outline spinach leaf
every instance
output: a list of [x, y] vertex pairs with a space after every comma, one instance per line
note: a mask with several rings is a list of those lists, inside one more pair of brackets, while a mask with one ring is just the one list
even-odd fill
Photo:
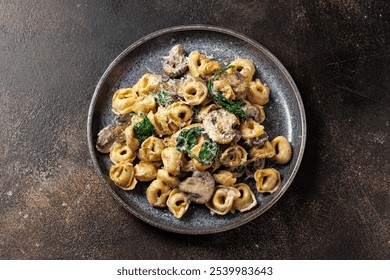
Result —
[[200, 162], [201, 164], [206, 165], [210, 165], [214, 161], [218, 154], [220, 149], [219, 145], [212, 140], [208, 138], [203, 143], [198, 156], [197, 156], [190, 150], [195, 146], [197, 142], [198, 137], [205, 132], [204, 127], [196, 127], [189, 129], [183, 129], [176, 140], [176, 149], [182, 153], [186, 152], [193, 158]]
[[246, 121], [247, 117], [247, 116], [244, 111], [240, 108], [241, 106], [245, 105], [245, 102], [241, 101], [235, 102], [229, 100], [220, 93], [214, 91], [213, 85], [215, 77], [222, 73], [223, 72], [235, 66], [229, 65], [219, 70], [209, 79], [207, 84], [208, 90], [215, 102], [221, 106], [228, 111], [236, 115], [245, 119]]
[[174, 100], [171, 95], [167, 91], [161, 90], [157, 95], [155, 98], [156, 102], [161, 106], [162, 106], [166, 107], [174, 102]]
[[198, 116], [201, 108], [201, 105], [197, 105], [193, 107], [194, 115], [193, 120], [196, 121], [198, 120]]
[[153, 125], [149, 120], [146, 115], [142, 115], [140, 116], [144, 119], [142, 121], [134, 125], [134, 132], [136, 137], [139, 141], [141, 143], [147, 139], [149, 137], [155, 134], [155, 130]]
[[180, 133], [176, 140], [176, 149], [181, 152], [188, 152], [188, 150], [192, 149], [196, 144], [198, 136], [205, 132], [203, 127], [193, 127], [195, 128], [187, 129], [183, 129]]
[[213, 163], [217, 156], [219, 152], [220, 148], [218, 144], [209, 138], [207, 139], [206, 139], [201, 148], [199, 154], [199, 156], [203, 165], [209, 165]]
[[244, 171], [245, 170], [245, 166], [244, 165], [240, 165], [236, 167], [230, 172], [236, 173], [240, 173]]

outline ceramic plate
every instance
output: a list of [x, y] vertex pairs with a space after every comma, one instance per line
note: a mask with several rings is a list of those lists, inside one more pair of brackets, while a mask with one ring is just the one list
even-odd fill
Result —
[[[188, 234], [203, 234], [214, 233], [228, 230], [244, 224], [259, 216], [272, 206], [283, 194], [291, 183], [299, 167], [303, 154], [306, 136], [306, 126], [304, 109], [299, 92], [288, 72], [275, 56], [258, 43], [249, 38], [234, 31], [214, 26], [193, 25], [173, 27], [155, 32], [137, 41], [121, 53], [109, 66], [98, 83], [91, 102], [88, 118], [88, 140], [90, 152], [95, 166], [111, 193], [121, 205], [136, 217], [156, 227], [173, 232]], [[228, 214], [224, 216], [211, 215], [209, 210], [203, 205], [192, 204], [182, 219], [176, 219], [167, 209], [153, 208], [147, 201], [145, 194], [146, 185], [138, 185], [134, 191], [125, 191], [117, 187], [109, 178], [109, 171], [111, 164], [108, 155], [99, 153], [95, 148], [98, 132], [107, 125], [113, 122], [114, 115], [111, 111], [112, 96], [117, 89], [124, 87], [130, 87], [135, 84], [142, 75], [147, 72], [154, 72], [162, 74], [162, 67], [163, 57], [167, 55], [172, 46], [179, 43], [183, 44], [186, 53], [197, 50], [218, 61], [225, 65], [237, 58], [244, 58], [252, 60], [256, 68], [256, 76], [270, 87], [270, 102], [265, 106], [266, 118], [264, 125], [271, 139], [279, 135], [285, 136], [291, 143], [293, 150], [292, 160], [286, 165], [282, 165], [275, 167], [280, 171], [282, 178], [282, 187], [272, 194], [261, 194], [257, 192], [253, 181], [247, 181], [256, 195], [258, 205], [250, 211], [243, 213]], [[265, 167], [274, 167], [268, 160]]]

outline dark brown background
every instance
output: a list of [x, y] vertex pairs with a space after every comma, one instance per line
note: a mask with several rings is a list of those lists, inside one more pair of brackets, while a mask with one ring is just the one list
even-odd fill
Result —
[[[321, 0], [268, 1], [82, 1], [0, 1], [0, 115], [1, 121], [0, 144], [0, 259], [7, 259], [307, 259], [390, 259], [390, 163], [389, 133], [390, 129], [390, 30], [388, 1]], [[128, 214], [110, 195], [94, 168], [87, 149], [86, 122], [89, 103], [98, 80], [108, 65], [121, 51], [141, 37], [164, 27], [194, 23], [214, 24], [239, 31], [261, 43], [278, 57], [290, 72], [302, 94], [308, 120], [308, 137], [305, 155], [296, 179], [280, 201], [262, 216], [242, 227], [220, 234], [205, 236], [188, 236], [169, 233], [152, 227]]]

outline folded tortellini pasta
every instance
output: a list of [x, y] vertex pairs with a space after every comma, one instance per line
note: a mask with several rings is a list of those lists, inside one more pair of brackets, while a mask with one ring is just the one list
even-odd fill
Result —
[[207, 207], [213, 215], [230, 215], [236, 212], [246, 212], [258, 206], [258, 198], [265, 193], [272, 193], [280, 189], [282, 184], [282, 177], [278, 169], [267, 167], [268, 161], [278, 164], [286, 164], [291, 160], [293, 150], [287, 138], [277, 135], [271, 141], [264, 121], [266, 117], [265, 110], [271, 94], [270, 88], [256, 74], [256, 68], [252, 61], [245, 58], [237, 58], [224, 67], [216, 60], [197, 50], [187, 53], [180, 44], [173, 47], [163, 64], [164, 76], [157, 73], [144, 73], [135, 84], [117, 90], [112, 97], [112, 112], [116, 115], [114, 123], [102, 129], [98, 136], [97, 149], [103, 153], [109, 153], [109, 158], [113, 164], [110, 169], [110, 178], [119, 188], [129, 191], [140, 185], [140, 191], [144, 190], [147, 201], [152, 207], [163, 208], [177, 218], [185, 220], [185, 215], [191, 203], [201, 207]]
[[130, 190], [134, 189], [137, 183], [137, 181], [135, 177], [135, 174], [133, 165], [129, 162], [121, 162], [111, 166], [110, 171], [110, 177], [113, 182], [119, 187], [125, 190]]

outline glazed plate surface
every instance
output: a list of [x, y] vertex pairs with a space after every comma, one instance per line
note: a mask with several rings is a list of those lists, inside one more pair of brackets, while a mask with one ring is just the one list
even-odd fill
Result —
[[[234, 31], [214, 26], [194, 25], [173, 27], [155, 32], [137, 41], [121, 53], [110, 65], [101, 78], [97, 86], [92, 99], [88, 116], [88, 141], [90, 153], [95, 166], [111, 193], [121, 205], [136, 217], [154, 226], [169, 231], [186, 234], [206, 234], [224, 231], [240, 226], [259, 216], [272, 206], [285, 192], [295, 177], [303, 155], [306, 137], [306, 123], [304, 109], [298, 89], [288, 72], [275, 56], [258, 43], [247, 37]], [[274, 165], [266, 160], [266, 167], [274, 167], [280, 171], [282, 179], [282, 187], [272, 194], [264, 194], [258, 193], [253, 180], [241, 181], [249, 184], [256, 196], [258, 205], [250, 211], [242, 213], [228, 214], [224, 216], [211, 215], [209, 209], [202, 205], [192, 204], [181, 220], [177, 219], [165, 208], [155, 208], [149, 205], [145, 193], [148, 184], [140, 184], [132, 191], [125, 191], [117, 187], [109, 178], [109, 169], [112, 164], [109, 159], [108, 154], [101, 154], [95, 148], [98, 132], [103, 128], [113, 122], [114, 115], [111, 111], [112, 95], [120, 88], [133, 86], [144, 73], [149, 72], [163, 74], [162, 63], [171, 48], [178, 43], [183, 44], [186, 53], [196, 50], [219, 62], [224, 66], [238, 57], [252, 60], [256, 68], [255, 76], [270, 87], [270, 102], [265, 105], [266, 120], [263, 124], [271, 140], [278, 135], [284, 135], [291, 144], [293, 151], [292, 160], [286, 165]]]

